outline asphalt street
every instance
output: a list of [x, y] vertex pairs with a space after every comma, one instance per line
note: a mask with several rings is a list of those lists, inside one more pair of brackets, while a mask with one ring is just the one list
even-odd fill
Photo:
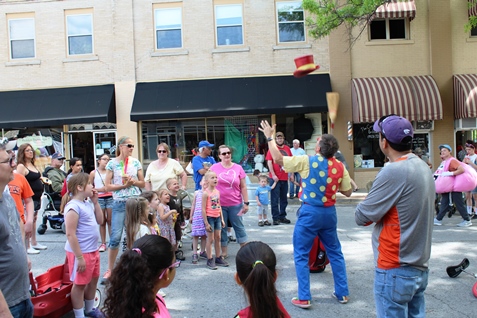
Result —
[[[297, 285], [293, 261], [292, 233], [296, 219], [297, 200], [289, 200], [288, 216], [292, 223], [266, 227], [257, 227], [257, 218], [254, 207], [243, 218], [250, 241], [257, 240], [265, 242], [271, 246], [277, 255], [278, 265], [278, 279], [276, 283], [280, 298], [292, 317], [375, 317], [373, 290], [373, 257], [371, 245], [371, 235], [372, 227], [358, 227], [354, 221], [355, 201], [343, 201], [337, 206], [338, 216], [338, 232], [346, 262], [350, 294], [350, 303], [343, 305], [330, 296], [333, 291], [333, 282], [330, 265], [323, 273], [311, 274], [312, 307], [306, 310], [294, 307], [289, 300], [297, 295]], [[461, 221], [459, 216], [455, 215], [451, 218], [444, 217], [443, 226], [434, 227], [429, 283], [426, 293], [427, 317], [475, 317], [477, 310], [477, 300], [472, 293], [472, 287], [477, 280], [473, 277], [464, 273], [456, 278], [449, 278], [445, 270], [447, 266], [457, 264], [466, 256], [470, 261], [469, 272], [477, 272], [477, 221], [473, 226], [466, 228], [455, 227]], [[229, 245], [229, 267], [213, 271], [206, 268], [204, 259], [197, 265], [191, 264], [191, 244], [189, 239], [184, 239], [184, 249], [187, 258], [181, 265], [172, 284], [164, 290], [167, 294], [165, 299], [172, 317], [233, 317], [236, 312], [248, 304], [243, 291], [234, 281], [235, 265], [235, 256], [239, 246], [236, 242]], [[44, 235], [38, 235], [38, 241], [49, 247], [37, 255], [30, 255], [34, 276], [46, 271], [50, 267], [63, 263], [65, 258], [64, 245], [66, 237], [62, 232], [49, 228]], [[101, 274], [107, 267], [107, 253], [101, 253]], [[101, 290], [104, 298], [104, 286], [98, 285]], [[64, 317], [74, 317], [71, 313]]]

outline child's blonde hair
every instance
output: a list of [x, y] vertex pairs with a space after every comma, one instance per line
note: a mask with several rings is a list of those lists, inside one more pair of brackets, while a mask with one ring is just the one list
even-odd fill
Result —
[[143, 197], [135, 197], [133, 198], [129, 198], [126, 203], [126, 216], [125, 220], [126, 234], [127, 247], [131, 248], [135, 240], [136, 235], [139, 231], [141, 222], [148, 222], [148, 214], [149, 212], [147, 199]]
[[205, 179], [207, 181], [210, 177], [211, 175], [215, 175], [217, 174], [213, 171], [210, 170], [208, 171], [204, 174], [204, 178], [202, 179]]
[[260, 175], [258, 176], [259, 180], [259, 181], [264, 180], [268, 182], [269, 181], [269, 177], [266, 175]]
[[85, 173], [82, 172], [74, 175], [68, 180], [67, 185], [68, 192], [62, 197], [60, 208], [61, 213], [64, 213], [64, 209], [66, 205], [72, 198], [72, 197], [78, 193], [78, 188], [79, 186], [83, 187], [83, 189], [88, 185], [89, 181], [89, 175]]
[[168, 178], [166, 181], [166, 186], [168, 190], [169, 188], [174, 181], [177, 181], [177, 178]]
[[162, 195], [165, 193], [169, 194], [169, 191], [165, 189], [161, 189], [157, 191], [157, 194], [160, 201], [162, 202], [161, 199]]

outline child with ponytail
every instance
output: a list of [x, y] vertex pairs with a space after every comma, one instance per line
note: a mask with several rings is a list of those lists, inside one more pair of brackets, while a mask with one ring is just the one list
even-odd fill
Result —
[[250, 306], [239, 311], [234, 318], [289, 318], [290, 316], [277, 296], [277, 292], [275, 286], [275, 282], [277, 278], [276, 265], [276, 256], [272, 249], [265, 243], [258, 241], [252, 241], [242, 246], [236, 256], [236, 271], [235, 278], [237, 283], [243, 287], [248, 299]]

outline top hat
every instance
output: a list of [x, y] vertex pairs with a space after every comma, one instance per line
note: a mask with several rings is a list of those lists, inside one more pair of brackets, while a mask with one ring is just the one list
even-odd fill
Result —
[[296, 67], [297, 68], [293, 74], [296, 78], [299, 78], [304, 76], [318, 69], [319, 69], [319, 65], [315, 65], [313, 55], [309, 54], [311, 55], [306, 55], [298, 57], [294, 59]]

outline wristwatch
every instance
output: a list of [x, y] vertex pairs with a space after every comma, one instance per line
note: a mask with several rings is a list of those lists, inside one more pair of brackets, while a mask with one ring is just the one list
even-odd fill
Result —
[[243, 202], [244, 204], [248, 206], [250, 203], [248, 202]]
[[272, 137], [268, 137], [267, 140], [269, 142], [273, 140], [273, 138]]

